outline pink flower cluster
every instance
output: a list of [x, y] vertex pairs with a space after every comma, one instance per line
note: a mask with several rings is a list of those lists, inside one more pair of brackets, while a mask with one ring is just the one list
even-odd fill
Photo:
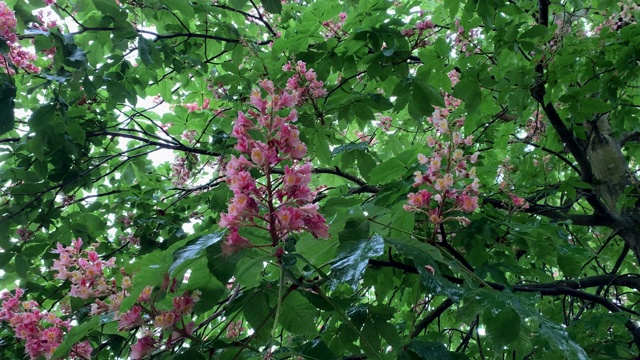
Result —
[[[480, 52], [480, 50], [477, 46], [472, 43], [472, 40], [479, 37], [481, 33], [481, 29], [477, 28], [472, 29], [467, 31], [464, 27], [460, 26], [460, 21], [456, 19], [455, 24], [457, 28], [455, 35], [453, 37], [453, 42], [456, 46], [461, 54], [463, 54], [467, 57], [471, 56], [472, 54]], [[473, 46], [473, 50], [471, 49]]]
[[226, 337], [230, 339], [234, 339], [244, 332], [244, 328], [242, 325], [242, 320], [237, 320], [239, 321], [232, 322], [228, 324], [227, 330]]
[[39, 73], [40, 69], [32, 63], [36, 58], [35, 54], [28, 51], [23, 47], [17, 43], [17, 36], [15, 32], [15, 28], [17, 24], [14, 12], [10, 9], [4, 1], [0, 1], [0, 36], [6, 43], [9, 47], [8, 59], [10, 60], [11, 65], [5, 61], [2, 64], [8, 74], [15, 74], [14, 68], [23, 69], [29, 72]]
[[173, 180], [172, 181], [173, 185], [180, 187], [185, 186], [189, 181], [191, 179], [193, 167], [199, 162], [199, 155], [195, 153], [188, 153], [183, 156], [176, 156], [171, 166]]
[[205, 110], [210, 108], [210, 105], [211, 99], [207, 98], [204, 98], [202, 106], [199, 105], [197, 101], [192, 103], [188, 103], [182, 104], [187, 108], [188, 112], [193, 112], [201, 110]]
[[385, 132], [391, 131], [390, 130], [392, 126], [392, 121], [393, 121], [392, 117], [380, 114], [375, 114], [376, 120], [378, 121], [378, 125], [377, 126], [383, 130]]
[[34, 236], [34, 232], [25, 227], [19, 227], [16, 231], [16, 232], [18, 235], [21, 242], [25, 242], [29, 240]]
[[[413, 42], [412, 49], [416, 49], [428, 46], [432, 42], [428, 39], [435, 33], [434, 31], [435, 25], [430, 18], [425, 18], [425, 19], [417, 21], [414, 26], [401, 30], [402, 35], [408, 38], [413, 38]], [[425, 10], [420, 10], [419, 17], [423, 18], [425, 14]]]
[[298, 61], [295, 66], [295, 67], [289, 62], [282, 67], [283, 71], [288, 72], [295, 71], [295, 73], [287, 82], [287, 89], [291, 94], [295, 94], [297, 98], [296, 105], [299, 105], [306, 100], [311, 99], [311, 100], [326, 96], [326, 90], [322, 81], [317, 80], [317, 75], [313, 69], [307, 70], [305, 62]]
[[12, 43], [18, 40], [15, 31], [15, 29], [17, 24], [15, 15], [13, 11], [9, 9], [7, 5], [4, 1], [0, 1], [0, 36], [4, 38], [7, 42]]
[[[422, 169], [414, 173], [414, 188], [424, 187], [416, 192], [408, 194], [408, 201], [404, 206], [404, 210], [422, 212], [427, 215], [431, 223], [436, 225], [448, 220], [456, 220], [463, 224], [468, 223], [468, 218], [461, 216], [449, 216], [450, 213], [459, 211], [471, 213], [478, 207], [478, 199], [479, 181], [476, 175], [476, 168], [469, 165], [477, 162], [478, 151], [469, 156], [465, 150], [474, 145], [472, 136], [464, 137], [459, 129], [463, 124], [463, 118], [450, 121], [448, 117], [453, 109], [460, 105], [460, 101], [445, 93], [446, 108], [436, 108], [432, 115], [428, 120], [434, 127], [436, 137], [429, 135], [427, 139], [427, 145], [432, 151], [430, 155], [418, 154], [418, 161]], [[453, 83], [457, 78], [455, 74], [450, 74]]]
[[[511, 201], [509, 202], [503, 202], [504, 205], [514, 212], [520, 211], [529, 208], [529, 205], [525, 198], [515, 195], [512, 191], [512, 187], [510, 179], [510, 174], [516, 171], [515, 167], [509, 164], [510, 159], [506, 158], [503, 162], [498, 171], [498, 176], [500, 180], [499, 188], [506, 194]], [[547, 159], [545, 163], [549, 160]]]
[[[131, 278], [121, 269], [123, 276], [119, 287], [115, 279], [107, 279], [104, 270], [115, 267], [115, 257], [106, 262], [101, 260], [96, 252], [91, 250], [83, 251], [81, 238], [72, 242], [71, 246], [65, 247], [58, 243], [56, 248], [53, 252], [59, 254], [59, 259], [54, 261], [53, 269], [57, 271], [56, 278], [70, 281], [72, 285], [69, 296], [84, 299], [94, 298], [91, 308], [90, 314], [94, 316], [106, 313], [114, 314], [113, 320], [118, 321], [118, 330], [123, 331], [128, 331], [134, 328], [141, 328], [146, 333], [138, 342], [131, 347], [131, 358], [138, 359], [145, 356], [158, 347], [162, 336], [162, 331], [167, 330], [170, 334], [167, 338], [167, 348], [178, 339], [192, 335], [195, 323], [191, 322], [185, 322], [184, 318], [192, 312], [194, 304], [199, 301], [200, 292], [196, 290], [192, 293], [187, 292], [173, 297], [170, 309], [161, 310], [152, 297], [153, 288], [149, 286], [144, 288], [131, 309], [121, 313], [120, 308], [123, 300], [130, 295], [129, 291], [132, 287]], [[175, 293], [178, 285], [176, 279], [172, 280], [166, 275], [160, 290], [166, 293]]]
[[[328, 237], [328, 229], [324, 217], [318, 213], [318, 206], [312, 203], [315, 194], [308, 186], [311, 179], [311, 164], [300, 162], [308, 154], [305, 144], [300, 141], [298, 128], [292, 124], [298, 119], [295, 107], [299, 100], [302, 92], [306, 92], [309, 88], [288, 86], [286, 90], [276, 90], [272, 81], [264, 80], [259, 83], [266, 96], [258, 88], [252, 91], [250, 102], [254, 108], [245, 113], [239, 112], [231, 135], [238, 139], [235, 148], [243, 154], [238, 157], [233, 156], [226, 166], [225, 174], [227, 182], [234, 195], [227, 212], [222, 214], [218, 225], [228, 228], [230, 232], [223, 244], [223, 253], [231, 254], [251, 245], [248, 239], [241, 236], [238, 231], [241, 226], [255, 227], [269, 231], [273, 247], [292, 232], [309, 231], [314, 237]], [[256, 169], [265, 175], [261, 183], [251, 175], [251, 169]], [[297, 74], [286, 84], [298, 84]], [[304, 69], [305, 74], [313, 72], [304, 68], [304, 63], [299, 64], [299, 69]], [[276, 166], [280, 166], [281, 170], [276, 170]]]
[[62, 280], [69, 280], [71, 283], [70, 296], [85, 299], [109, 296], [113, 296], [116, 292], [114, 279], [107, 279], [105, 270], [115, 267], [115, 258], [112, 258], [107, 261], [102, 261], [95, 251], [85, 251], [81, 250], [83, 241], [79, 238], [72, 242], [71, 246], [65, 247], [59, 243], [53, 253], [59, 254], [59, 259], [55, 260], [52, 269], [56, 271], [56, 278]]
[[614, 30], [618, 31], [624, 27], [624, 26], [637, 23], [637, 17], [633, 14], [638, 14], [640, 11], [640, 4], [633, 0], [623, 0], [617, 3], [620, 8], [620, 12], [612, 12], [606, 20], [601, 24], [594, 29], [594, 33], [600, 33], [603, 27], [608, 27]]
[[343, 29], [344, 24], [347, 18], [347, 14], [343, 12], [339, 14], [337, 21], [333, 20], [328, 20], [323, 22], [322, 24], [327, 31], [324, 35], [325, 39], [334, 38], [340, 40], [343, 38], [348, 37], [349, 34]]
[[[13, 296], [8, 292], [3, 292], [0, 297], [3, 301], [0, 311], [0, 321], [7, 322], [14, 332], [16, 338], [25, 342], [25, 349], [30, 359], [44, 358], [49, 359], [62, 342], [64, 335], [71, 329], [70, 320], [61, 320], [56, 314], [41, 310], [41, 305], [32, 300], [20, 301], [25, 292], [18, 287]], [[74, 359], [89, 359], [93, 350], [89, 343], [86, 341], [73, 345], [69, 356]]]
[[[170, 309], [160, 310], [151, 297], [153, 288], [147, 285], [143, 290], [134, 306], [129, 310], [116, 316], [119, 331], [128, 331], [134, 328], [141, 328], [142, 336], [131, 348], [130, 356], [133, 360], [142, 358], [159, 348], [165, 340], [165, 349], [171, 349], [176, 341], [193, 335], [195, 323], [187, 320], [192, 312], [194, 306], [200, 299], [201, 292], [197, 290], [192, 293], [185, 292], [181, 295], [173, 297]], [[160, 290], [166, 293], [176, 293], [177, 280], [170, 281], [169, 276], [165, 274], [165, 280]], [[163, 331], [167, 331], [166, 339], [163, 338]]]

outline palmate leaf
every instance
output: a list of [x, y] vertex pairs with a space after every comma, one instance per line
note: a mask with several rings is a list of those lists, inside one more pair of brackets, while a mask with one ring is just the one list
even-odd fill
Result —
[[366, 238], [355, 241], [348, 241], [342, 245], [336, 259], [331, 268], [331, 280], [330, 285], [333, 290], [339, 283], [347, 283], [355, 290], [368, 264], [369, 259], [383, 254], [384, 250], [384, 241], [382, 237], [378, 235], [374, 235], [370, 239]]

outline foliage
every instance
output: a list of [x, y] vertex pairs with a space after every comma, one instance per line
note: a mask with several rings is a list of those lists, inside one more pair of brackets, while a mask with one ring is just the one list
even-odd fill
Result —
[[632, 0], [514, 1], [268, 0], [7, 0], [0, 2], [0, 254], [2, 293], [0, 315], [1, 358], [308, 359], [636, 359], [640, 351], [640, 274], [640, 190], [638, 180], [640, 85], [640, 8]]

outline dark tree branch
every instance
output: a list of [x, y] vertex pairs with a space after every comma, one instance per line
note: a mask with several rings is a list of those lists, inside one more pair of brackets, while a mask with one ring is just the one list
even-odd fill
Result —
[[[544, 98], [546, 94], [546, 81], [544, 78], [544, 58], [536, 65], [535, 70], [538, 75], [536, 82], [531, 88], [531, 95], [542, 107], [549, 121], [562, 141], [567, 147], [577, 162], [582, 180], [592, 185], [594, 181], [592, 168], [587, 156], [585, 147], [582, 141], [575, 137], [572, 132], [565, 124], [554, 106], [551, 102], [546, 102]], [[538, 24], [547, 27], [549, 22], [549, 0], [538, 0]], [[593, 208], [596, 213], [609, 214], [609, 210], [595, 194], [590, 194], [586, 199]]]
[[[493, 282], [486, 282], [489, 286], [495, 290], [501, 291], [509, 289], [513, 292], [534, 292], [542, 295], [555, 296], [570, 296], [602, 305], [611, 312], [626, 312], [640, 317], [640, 314], [632, 310], [616, 304], [605, 297], [599, 295], [588, 293], [578, 289], [582, 289], [606, 285], [615, 285], [628, 287], [636, 289], [640, 289], [640, 275], [630, 274], [618, 276], [611, 274], [595, 276], [577, 280], [563, 280], [550, 283], [507, 286]], [[444, 306], [447, 302], [447, 300], [417, 325], [410, 337], [414, 337], [447, 309], [451, 304]], [[392, 261], [381, 261], [370, 259], [369, 264], [375, 267], [381, 267], [385, 266], [400, 269], [408, 273], [418, 274], [418, 270], [414, 266]], [[625, 325], [632, 335], [637, 346], [640, 347], [640, 330], [631, 319], [626, 321]], [[463, 284], [464, 280], [448, 276], [442, 276], [458, 284]], [[416, 334], [416, 329], [421, 329]]]
[[435, 244], [436, 246], [442, 247], [454, 257], [461, 264], [472, 272], [475, 271], [471, 264], [454, 248], [449, 243], [446, 237], [444, 224], [441, 222], [439, 227], [442, 241]]
[[[574, 289], [563, 287], [547, 288], [543, 289], [537, 288], [532, 288], [524, 286], [513, 287], [513, 292], [537, 292], [543, 295], [566, 295], [571, 296], [596, 303], [601, 305], [613, 313], [623, 312], [623, 310], [634, 314], [635, 315], [640, 315], [634, 311], [617, 305], [610, 300], [602, 296], [588, 293]], [[632, 335], [636, 346], [640, 348], [640, 329], [631, 319], [627, 319], [625, 325]]]
[[87, 137], [110, 136], [126, 138], [139, 141], [147, 145], [156, 146], [160, 148], [167, 149], [182, 151], [204, 155], [211, 156], [218, 156], [222, 155], [219, 153], [197, 148], [190, 147], [182, 144], [178, 145], [174, 145], [169, 143], [155, 141], [142, 137], [134, 135], [110, 131], [101, 131], [95, 132], [87, 133]]
[[[606, 215], [596, 214], [592, 215], [574, 214], [567, 213], [563, 208], [554, 207], [546, 205], [530, 204], [527, 209], [523, 209], [520, 211], [530, 214], [543, 216], [556, 221], [571, 221], [574, 225], [589, 226], [607, 226], [611, 227], [615, 224], [610, 217]], [[502, 200], [490, 198], [483, 198], [483, 204], [489, 204], [496, 208], [503, 209], [507, 208], [505, 204]]]
[[580, 170], [570, 161], [564, 156], [561, 154], [557, 152], [540, 145], [534, 143], [529, 141], [524, 141], [526, 144], [542, 150], [543, 151], [553, 155], [561, 160], [571, 167], [576, 173], [580, 175], [582, 174]]
[[640, 131], [632, 131], [634, 132], [624, 133], [620, 141], [621, 146], [624, 146], [626, 143], [631, 142], [636, 142], [640, 141]]
[[453, 299], [448, 298], [431, 312], [415, 326], [414, 330], [410, 333], [410, 338], [414, 338], [417, 336], [425, 329], [435, 320], [454, 304]]

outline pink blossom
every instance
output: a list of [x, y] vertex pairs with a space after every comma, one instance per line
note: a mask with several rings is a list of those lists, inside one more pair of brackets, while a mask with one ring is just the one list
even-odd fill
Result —
[[140, 359], [144, 357], [153, 351], [156, 347], [156, 340], [152, 336], [148, 335], [138, 340], [134, 345], [131, 346], [130, 358], [135, 359]]
[[177, 314], [172, 311], [163, 311], [155, 317], [154, 324], [155, 327], [162, 329], [168, 329], [172, 327], [175, 323], [176, 321], [176, 315]]
[[236, 338], [244, 331], [244, 327], [242, 325], [242, 320], [237, 320], [239, 321], [232, 322], [228, 324], [227, 330], [226, 337], [230, 339], [232, 339]]
[[[274, 246], [290, 232], [308, 231], [317, 237], [329, 236], [324, 217], [317, 213], [317, 206], [308, 206], [315, 195], [308, 187], [311, 177], [311, 163], [298, 164], [298, 160], [302, 160], [307, 153], [306, 145], [301, 142], [299, 129], [293, 124], [297, 119], [297, 111], [294, 107], [307, 99], [316, 97], [324, 92], [322, 82], [317, 80], [317, 76], [313, 69], [307, 69], [306, 63], [298, 61], [294, 67], [289, 63], [282, 68], [286, 71], [296, 71], [287, 82], [287, 88], [279, 90], [271, 80], [263, 80], [258, 83], [267, 95], [263, 97], [260, 89], [253, 89], [249, 101], [253, 108], [246, 112], [239, 112], [231, 134], [238, 139], [235, 149], [249, 156], [232, 157], [225, 169], [226, 181], [234, 194], [226, 213], [221, 213], [219, 226], [229, 228], [230, 232], [222, 245], [223, 254], [229, 255], [251, 245], [249, 240], [239, 235], [238, 230], [240, 226], [250, 226], [265, 229], [270, 232]], [[259, 183], [253, 177], [251, 169], [258, 170], [269, 177], [266, 183]], [[283, 175], [274, 176], [276, 167], [286, 160]], [[253, 138], [256, 132], [261, 134], [260, 139]]]
[[462, 192], [458, 197], [456, 201], [463, 211], [468, 212], [473, 212], [478, 206], [478, 197], [476, 196], [472, 196], [465, 192]]
[[134, 327], [142, 324], [141, 307], [135, 304], [130, 310], [121, 315], [118, 323], [118, 327], [119, 331], [127, 331]]
[[226, 239], [222, 245], [222, 253], [225, 255], [230, 255], [239, 251], [251, 245], [249, 241], [245, 238], [239, 235], [237, 229], [232, 228], [231, 232], [227, 235]]
[[14, 12], [10, 9], [4, 1], [0, 1], [0, 36], [4, 37], [7, 41], [11, 42], [15, 42], [17, 40], [15, 30], [17, 24], [16, 19]]
[[515, 207], [522, 208], [528, 208], [528, 204], [524, 198], [516, 196], [517, 195], [511, 194], [509, 195], [512, 200]]
[[153, 290], [153, 287], [150, 286], [146, 286], [142, 291], [139, 296], [137, 300], [142, 303], [147, 302], [150, 300], [150, 297]]
[[431, 199], [432, 193], [426, 190], [422, 189], [415, 193], [410, 193], [407, 195], [408, 199], [408, 204], [417, 208], [429, 207]]
[[194, 103], [187, 103], [183, 105], [187, 108], [188, 112], [194, 112], [200, 110], [200, 107], [197, 102], [192, 102]]

